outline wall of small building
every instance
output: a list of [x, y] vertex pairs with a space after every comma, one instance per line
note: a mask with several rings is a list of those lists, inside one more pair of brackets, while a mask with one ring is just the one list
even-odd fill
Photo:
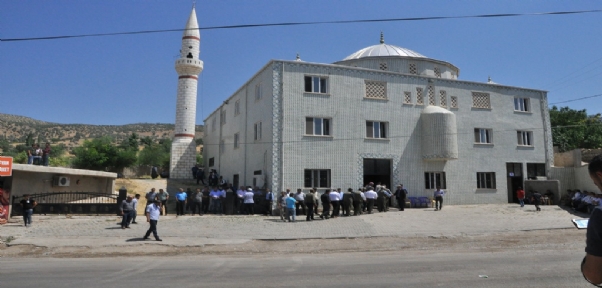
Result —
[[49, 192], [96, 192], [109, 194], [113, 193], [114, 178], [97, 177], [91, 176], [65, 175], [64, 176], [69, 178], [70, 182], [69, 186], [53, 186], [53, 178], [58, 175], [51, 173], [30, 172], [18, 171], [13, 171], [13, 175], [8, 185], [5, 183], [5, 189], [9, 189], [11, 192], [11, 196], [20, 196], [26, 194], [31, 194]]
[[[445, 172], [447, 183], [447, 202], [452, 204], [477, 203], [508, 203], [506, 162], [522, 163], [526, 175], [526, 163], [546, 163], [546, 158], [541, 100], [542, 94], [538, 91], [508, 88], [495, 85], [403, 75], [318, 64], [285, 62], [284, 66], [283, 87], [283, 128], [282, 187], [287, 188], [303, 187], [304, 169], [331, 169], [331, 186], [345, 188], [363, 186], [363, 158], [392, 159], [393, 185], [403, 183], [412, 196], [432, 196], [432, 189], [425, 189], [424, 172]], [[459, 158], [455, 160], [439, 161], [424, 161], [421, 152], [421, 134], [429, 131], [421, 131], [419, 123], [421, 113], [425, 106], [416, 104], [416, 87], [422, 88], [424, 100], [428, 104], [428, 88], [432, 84], [437, 105], [440, 105], [440, 91], [444, 89], [447, 106], [457, 117]], [[305, 117], [331, 118], [331, 136], [305, 136]], [[328, 94], [305, 93], [304, 88], [304, 75], [328, 77]], [[387, 100], [365, 98], [365, 80], [387, 82]], [[365, 137], [367, 120], [388, 122], [388, 137], [384, 139], [370, 139]], [[496, 177], [496, 189], [477, 189], [476, 172], [494, 172]], [[490, 93], [491, 109], [476, 109], [472, 107], [472, 92]], [[474, 144], [474, 128], [493, 129], [493, 144]], [[533, 131], [534, 147], [521, 147], [517, 145], [517, 130]], [[531, 110], [527, 113], [514, 111], [514, 96], [530, 98]], [[403, 104], [404, 91], [412, 92], [412, 104]], [[458, 108], [450, 109], [450, 96], [458, 97]]]
[[451, 64], [440, 61], [436, 61], [426, 58], [401, 58], [397, 56], [392, 57], [379, 57], [375, 62], [374, 58], [364, 58], [335, 62], [335, 64], [353, 67], [359, 67], [366, 68], [378, 71], [379, 70], [408, 74], [412, 74], [410, 70], [410, 63], [416, 66], [416, 75], [435, 77], [435, 68], [439, 69], [441, 78], [450, 79], [457, 79], [459, 74], [459, 70]]

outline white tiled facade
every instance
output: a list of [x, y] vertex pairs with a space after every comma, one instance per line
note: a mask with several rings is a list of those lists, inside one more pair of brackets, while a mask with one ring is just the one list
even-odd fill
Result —
[[176, 60], [175, 67], [179, 77], [178, 81], [176, 110], [175, 135], [172, 143], [170, 163], [170, 177], [176, 179], [185, 179], [191, 177], [190, 169], [196, 164], [196, 144], [194, 140], [195, 133], [196, 111], [198, 76], [203, 69], [203, 61], [199, 60], [200, 46], [200, 34], [198, 29], [198, 23], [196, 17], [195, 9], [193, 8], [184, 31], [182, 39], [182, 44], [180, 52], [180, 58]]
[[[449, 63], [424, 57], [381, 56], [345, 60], [330, 64], [274, 60], [269, 62], [223, 104], [205, 119], [204, 157], [206, 169], [215, 169], [231, 183], [237, 174], [241, 185], [253, 185], [269, 187], [275, 191], [300, 188], [307, 190], [304, 177], [306, 169], [330, 170], [330, 187], [348, 189], [364, 186], [364, 159], [390, 159], [390, 185], [404, 184], [411, 196], [432, 196], [433, 189], [427, 188], [425, 172], [444, 173], [447, 193], [444, 201], [449, 204], [504, 203], [512, 201], [506, 163], [520, 163], [525, 179], [527, 174], [527, 163], [543, 164], [547, 172], [553, 157], [546, 91], [458, 80], [459, 69]], [[308, 135], [306, 129], [307, 117], [329, 120], [329, 135]], [[326, 79], [327, 87], [325, 93], [306, 92], [306, 76]], [[384, 83], [385, 97], [367, 97], [366, 83]], [[494, 188], [477, 188], [477, 173], [493, 174]], [[367, 136], [367, 123], [383, 123], [386, 134], [372, 137]], [[517, 131], [532, 131], [531, 145], [518, 146]], [[484, 143], [476, 143], [475, 128], [489, 129], [491, 133]], [[528, 111], [515, 111], [514, 97], [529, 99]], [[261, 123], [261, 139], [255, 139], [257, 123]], [[428, 104], [428, 91], [433, 91], [435, 103]], [[226, 123], [221, 125], [219, 115], [226, 110]], [[234, 134], [239, 134], [239, 147], [234, 149]], [[417, 102], [417, 91], [422, 91], [423, 104]], [[261, 86], [261, 98], [255, 95], [257, 85]], [[239, 105], [239, 114], [234, 114], [235, 104]], [[221, 154], [218, 146], [222, 140], [224, 144]], [[477, 102], [480, 106], [473, 107], [474, 94]], [[434, 67], [439, 71], [435, 76]]]

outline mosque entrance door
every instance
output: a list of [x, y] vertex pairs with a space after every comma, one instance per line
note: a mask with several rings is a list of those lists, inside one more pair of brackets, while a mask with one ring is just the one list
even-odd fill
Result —
[[516, 195], [516, 192], [519, 187], [523, 187], [523, 167], [522, 163], [506, 163], [507, 173], [507, 179], [508, 199], [508, 203], [518, 203], [518, 199]]
[[380, 183], [385, 185], [389, 188], [391, 188], [391, 159], [363, 159], [363, 185], [367, 185], [369, 182]]

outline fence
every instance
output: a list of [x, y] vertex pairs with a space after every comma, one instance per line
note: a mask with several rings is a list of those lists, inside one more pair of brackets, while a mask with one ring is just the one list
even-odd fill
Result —
[[[45, 193], [31, 194], [28, 196], [36, 201], [37, 205], [34, 209], [34, 214], [97, 214], [116, 214], [118, 210], [118, 195], [95, 192], [49, 192]], [[24, 196], [12, 196], [12, 207], [10, 216], [19, 216], [23, 214], [23, 210], [20, 203]]]

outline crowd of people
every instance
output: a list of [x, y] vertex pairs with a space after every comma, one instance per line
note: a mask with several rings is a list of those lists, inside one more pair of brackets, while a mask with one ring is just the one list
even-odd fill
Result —
[[597, 194], [594, 192], [589, 192], [584, 190], [583, 192], [578, 189], [574, 190], [567, 190], [568, 197], [570, 197], [570, 205], [572, 210], [591, 214], [595, 208], [602, 208], [602, 194]]
[[31, 145], [30, 149], [27, 150], [27, 164], [39, 165], [48, 166], [49, 164], [49, 158], [51, 153], [51, 149], [50, 144], [51, 143], [45, 143], [45, 147], [43, 149], [38, 145], [40, 144], [35, 144], [35, 143]]

